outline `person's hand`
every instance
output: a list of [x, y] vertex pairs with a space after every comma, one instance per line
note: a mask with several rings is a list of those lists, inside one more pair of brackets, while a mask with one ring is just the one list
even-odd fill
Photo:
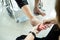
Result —
[[37, 29], [40, 24], [36, 25], [35, 27], [33, 27], [32, 31], [36, 34], [37, 34], [41, 31], [38, 31]]
[[34, 28], [33, 26], [33, 31], [37, 34], [38, 33], [42, 30], [44, 30], [51, 26], [51, 24], [40, 24], [36, 25]]
[[39, 26], [38, 24], [37, 30], [39, 31], [44, 30], [50, 27], [52, 24], [40, 24]]
[[50, 18], [52, 19], [45, 19], [43, 20], [43, 24], [56, 24], [56, 19], [54, 18]]
[[48, 20], [43, 20], [43, 24], [50, 24], [51, 22], [51, 20], [46, 19]]

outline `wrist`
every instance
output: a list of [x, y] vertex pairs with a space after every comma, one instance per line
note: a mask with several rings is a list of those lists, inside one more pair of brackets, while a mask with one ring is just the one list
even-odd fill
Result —
[[38, 34], [38, 31], [36, 30], [31, 31], [34, 32], [36, 34]]
[[34, 37], [35, 39], [36, 35], [34, 32], [31, 31], [28, 33], [31, 33]]

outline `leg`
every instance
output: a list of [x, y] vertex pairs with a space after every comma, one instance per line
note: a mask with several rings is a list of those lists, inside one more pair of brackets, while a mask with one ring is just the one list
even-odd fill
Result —
[[32, 25], [36, 25], [41, 22], [34, 16], [33, 16], [31, 11], [28, 5], [27, 0], [16, 0], [16, 1], [18, 5], [24, 12], [30, 20]]
[[34, 11], [35, 14], [37, 15], [41, 14], [39, 15], [45, 16], [45, 12], [44, 14], [39, 7], [39, 2], [40, 4], [41, 0], [35, 0], [35, 4]]
[[29, 6], [28, 8], [28, 5], [26, 5], [22, 7], [22, 9], [27, 16], [30, 20], [32, 25], [34, 26], [40, 23], [41, 23], [36, 17], [32, 15], [32, 11], [31, 13]]

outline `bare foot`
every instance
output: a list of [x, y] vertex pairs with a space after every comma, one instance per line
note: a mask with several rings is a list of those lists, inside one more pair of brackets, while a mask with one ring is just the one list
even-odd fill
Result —
[[34, 14], [36, 15], [40, 15], [45, 16], [46, 14], [39, 8], [34, 8]]
[[37, 26], [36, 25], [41, 23], [40, 20], [36, 19], [38, 18], [34, 18], [30, 20], [30, 21], [33, 26]]

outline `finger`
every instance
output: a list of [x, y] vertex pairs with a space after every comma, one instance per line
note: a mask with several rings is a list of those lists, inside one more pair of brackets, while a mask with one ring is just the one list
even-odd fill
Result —
[[40, 30], [42, 30], [46, 28], [42, 23], [38, 28]]
[[37, 30], [39, 31], [43, 30], [41, 29], [41, 25], [42, 24], [38, 25]]

